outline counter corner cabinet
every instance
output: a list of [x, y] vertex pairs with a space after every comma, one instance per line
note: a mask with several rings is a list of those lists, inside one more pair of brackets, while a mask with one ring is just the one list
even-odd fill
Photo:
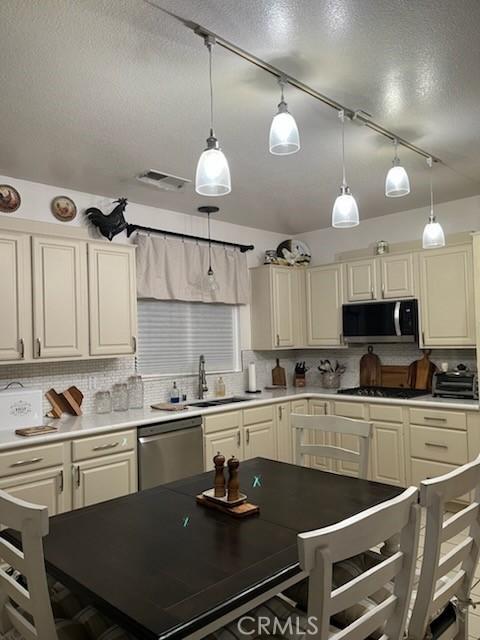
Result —
[[476, 342], [475, 331], [475, 306], [473, 272], [473, 255], [472, 244], [467, 244], [423, 251], [419, 255], [421, 347], [474, 347]]
[[304, 304], [302, 292], [304, 291], [304, 269], [292, 267], [272, 265], [265, 265], [250, 269], [251, 283], [252, 349], [267, 350], [290, 348], [303, 345], [302, 324], [304, 318], [303, 308]]
[[135, 257], [135, 248], [130, 245], [112, 245], [106, 242], [93, 242], [86, 239], [0, 229], [0, 294], [3, 304], [3, 311], [0, 318], [0, 363], [71, 360], [125, 355], [135, 353], [137, 331]]

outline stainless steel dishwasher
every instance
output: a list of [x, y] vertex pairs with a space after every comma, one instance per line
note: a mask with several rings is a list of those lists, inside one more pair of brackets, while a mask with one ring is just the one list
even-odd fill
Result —
[[142, 490], [204, 472], [202, 417], [198, 417], [184, 418], [138, 428], [137, 432], [138, 448], [139, 489]]

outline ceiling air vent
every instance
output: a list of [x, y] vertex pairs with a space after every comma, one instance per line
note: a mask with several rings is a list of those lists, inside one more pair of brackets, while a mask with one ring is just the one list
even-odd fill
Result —
[[160, 189], [170, 191], [178, 191], [183, 189], [186, 184], [192, 182], [189, 180], [152, 169], [146, 171], [138, 176], [137, 179], [145, 184], [152, 185]]

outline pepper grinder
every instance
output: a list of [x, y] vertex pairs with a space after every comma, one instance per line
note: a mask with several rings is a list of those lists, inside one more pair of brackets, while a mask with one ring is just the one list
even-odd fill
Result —
[[224, 497], [226, 493], [225, 486], [225, 478], [224, 471], [225, 457], [218, 451], [216, 456], [214, 456], [213, 460], [215, 467], [214, 490], [214, 497]]
[[230, 502], [238, 500], [240, 496], [239, 486], [239, 478], [238, 474], [239, 464], [239, 460], [232, 455], [232, 456], [228, 461], [229, 478], [228, 483], [228, 491], [227, 500]]

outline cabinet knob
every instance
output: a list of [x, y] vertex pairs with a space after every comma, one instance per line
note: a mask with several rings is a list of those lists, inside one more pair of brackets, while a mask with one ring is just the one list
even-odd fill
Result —
[[249, 444], [250, 438], [250, 433], [248, 427], [246, 430], [246, 444]]
[[240, 430], [238, 430], [237, 435], [237, 446], [240, 447], [241, 443], [241, 435]]
[[279, 414], [279, 419], [282, 420], [283, 418], [283, 408], [280, 404], [278, 412]]
[[279, 346], [280, 344], [280, 337], [278, 333], [276, 335], [276, 346]]
[[64, 490], [64, 475], [63, 470], [60, 470], [59, 477], [59, 493], [62, 493]]
[[37, 350], [37, 357], [41, 357], [41, 351], [42, 347], [41, 346], [41, 342], [40, 338], [36, 338]]
[[20, 358], [23, 359], [24, 359], [25, 355], [25, 347], [24, 340], [25, 339], [21, 338], [19, 340], [19, 350]]

